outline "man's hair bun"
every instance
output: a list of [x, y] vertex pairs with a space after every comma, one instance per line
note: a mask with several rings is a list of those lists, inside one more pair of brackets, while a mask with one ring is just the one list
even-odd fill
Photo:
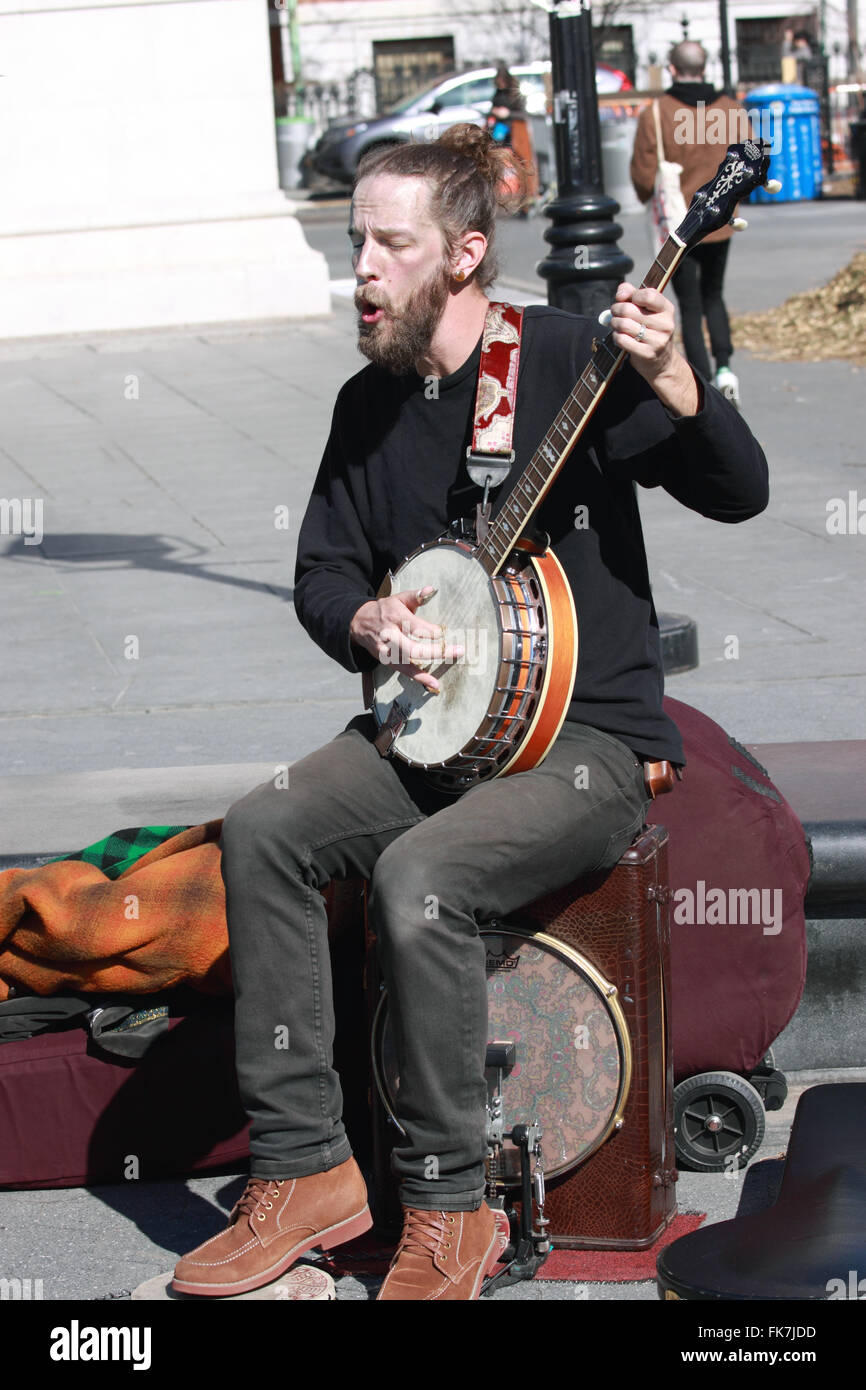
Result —
[[436, 143], [475, 163], [478, 174], [492, 187], [496, 203], [505, 211], [514, 211], [523, 204], [527, 196], [528, 176], [522, 161], [511, 150], [496, 143], [487, 131], [473, 124], [463, 123], [450, 127]]

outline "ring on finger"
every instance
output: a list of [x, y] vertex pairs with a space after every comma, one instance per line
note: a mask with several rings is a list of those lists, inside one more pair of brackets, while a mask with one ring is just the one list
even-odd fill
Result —
[[636, 335], [636, 340], [641, 343], [643, 342], [646, 336], [646, 328], [644, 324], [641, 324], [638, 332]]
[[428, 655], [418, 658], [413, 658], [416, 665], [430, 667], [443, 658], [445, 653], [445, 643], [443, 639], [441, 645], [437, 642], [436, 647], [428, 646]]

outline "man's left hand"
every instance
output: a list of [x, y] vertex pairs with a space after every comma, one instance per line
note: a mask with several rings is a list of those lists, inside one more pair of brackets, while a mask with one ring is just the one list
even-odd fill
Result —
[[626, 351], [633, 366], [650, 385], [666, 407], [677, 415], [695, 415], [700, 407], [700, 396], [696, 379], [686, 360], [674, 347], [675, 313], [673, 304], [658, 291], [650, 288], [637, 288], [626, 281], [618, 286], [611, 310], [611, 325], [615, 346]]

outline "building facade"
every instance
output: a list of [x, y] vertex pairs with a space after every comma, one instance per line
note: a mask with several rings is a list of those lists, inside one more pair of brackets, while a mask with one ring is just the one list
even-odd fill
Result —
[[[400, 98], [446, 71], [486, 65], [501, 59], [511, 64], [549, 56], [549, 19], [543, 4], [528, 0], [271, 0], [275, 20], [282, 26], [285, 73], [289, 82], [296, 76], [305, 88], [345, 88], [348, 83], [364, 93], [358, 114]], [[866, 42], [866, 0], [839, 0], [832, 5], [785, 0], [728, 0], [729, 32], [733, 82], [748, 86], [779, 78], [783, 34], [786, 29], [806, 30], [828, 56], [830, 81], [843, 81], [863, 59], [861, 44]], [[685, 36], [703, 43], [709, 55], [708, 78], [720, 85], [722, 77], [719, 0], [595, 0], [596, 58], [624, 70], [637, 88], [650, 88], [672, 45]], [[852, 33], [859, 53], [852, 54]]]
[[0, 338], [329, 313], [328, 273], [324, 257], [310, 249], [278, 181], [267, 12], [261, 0], [0, 0], [0, 171], [4, 193], [0, 205]]

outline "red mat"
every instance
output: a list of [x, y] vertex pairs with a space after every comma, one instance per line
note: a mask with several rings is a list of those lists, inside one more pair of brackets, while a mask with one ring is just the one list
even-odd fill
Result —
[[343, 1245], [331, 1252], [323, 1252], [320, 1263], [335, 1279], [348, 1275], [366, 1275], [382, 1277], [386, 1274], [398, 1240], [385, 1240], [370, 1233]]
[[630, 1282], [656, 1278], [656, 1261], [660, 1252], [675, 1240], [697, 1229], [705, 1219], [706, 1213], [679, 1213], [653, 1246], [636, 1251], [576, 1250], [554, 1250], [536, 1276], [540, 1280], [563, 1280], [579, 1282]]
[[[590, 1251], [553, 1250], [536, 1277], [545, 1280], [577, 1282], [630, 1282], [656, 1278], [656, 1256], [671, 1242], [699, 1227], [705, 1218], [705, 1213], [695, 1214], [679, 1214], [653, 1246], [642, 1251]], [[397, 1242], [367, 1234], [342, 1246], [323, 1259], [322, 1266], [335, 1278], [351, 1275], [385, 1276]]]

